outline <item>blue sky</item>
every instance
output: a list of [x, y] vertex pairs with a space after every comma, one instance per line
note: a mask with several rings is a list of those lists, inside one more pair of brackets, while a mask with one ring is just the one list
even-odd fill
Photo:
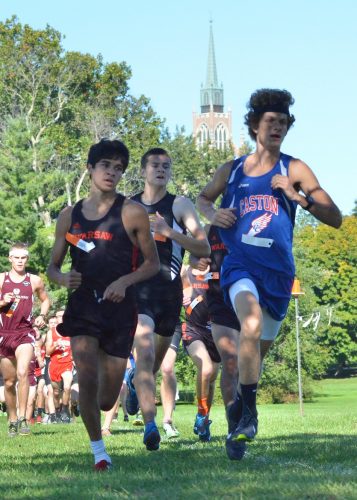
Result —
[[153, 108], [167, 123], [173, 133], [176, 125], [185, 127], [187, 133], [192, 133], [192, 110], [199, 111], [200, 84], [205, 81], [208, 49], [209, 21], [212, 16], [218, 78], [224, 84], [225, 109], [232, 109], [234, 141], [238, 144], [247, 100], [254, 90], [263, 87], [287, 88], [297, 100], [292, 110], [297, 120], [284, 142], [283, 151], [305, 161], [314, 171], [320, 182], [345, 214], [350, 213], [357, 198], [355, 156], [353, 144], [357, 144], [357, 1], [353, 0], [257, 0], [253, 3], [241, 0], [163, 0], [139, 1], [107, 0], [103, 2], [84, 0], [62, 0], [56, 3], [45, 0], [0, 0], [0, 17], [2, 21], [14, 14], [23, 22], [37, 29], [49, 24], [65, 35], [64, 46], [66, 50], [75, 50], [96, 55], [101, 52], [106, 62], [125, 61], [131, 66], [133, 74], [130, 84], [130, 92], [136, 96], [143, 94], [150, 98]]

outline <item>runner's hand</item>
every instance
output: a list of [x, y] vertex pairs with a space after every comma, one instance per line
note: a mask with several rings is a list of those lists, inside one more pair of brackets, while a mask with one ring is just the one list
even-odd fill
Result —
[[160, 212], [156, 212], [156, 216], [155, 219], [152, 224], [151, 227], [154, 233], [157, 233], [162, 235], [163, 236], [170, 238], [171, 234], [171, 228], [167, 223], [164, 217], [163, 217], [158, 213]]
[[229, 228], [234, 225], [237, 219], [237, 217], [235, 214], [236, 208], [219, 208], [215, 213], [211, 221], [211, 224], [225, 229]]
[[191, 296], [185, 296], [184, 294], [183, 298], [182, 303], [184, 307], [186, 307], [190, 305], [191, 301]]
[[81, 285], [82, 281], [82, 277], [81, 273], [77, 272], [77, 271], [73, 269], [67, 273], [63, 273], [62, 276], [62, 281], [63, 279], [62, 285], [70, 289], [76, 289]]
[[296, 200], [298, 194], [296, 190], [295, 190], [288, 177], [278, 174], [277, 174], [272, 177], [271, 183], [271, 187], [274, 189], [281, 189], [284, 193], [288, 199], [293, 201]]
[[119, 278], [119, 279], [113, 282], [108, 286], [104, 292], [103, 296], [103, 300], [108, 300], [116, 303], [120, 303], [125, 297], [126, 290], [127, 286], [124, 281], [123, 278]]
[[46, 323], [45, 323], [43, 315], [40, 315], [36, 317], [34, 321], [34, 325], [39, 328], [40, 328], [44, 327]]
[[3, 295], [3, 301], [7, 304], [11, 303], [15, 298], [15, 296], [12, 292], [8, 292]]
[[212, 259], [203, 257], [198, 260], [196, 266], [195, 264], [195, 268], [202, 272], [210, 270], [209, 269], [210, 264]]

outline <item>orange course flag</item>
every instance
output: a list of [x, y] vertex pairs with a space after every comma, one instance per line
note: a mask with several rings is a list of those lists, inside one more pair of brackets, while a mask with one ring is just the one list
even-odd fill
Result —
[[300, 281], [296, 278], [295, 278], [293, 283], [292, 292], [291, 292], [293, 296], [295, 296], [302, 295], [303, 293], [301, 290], [300, 285]]

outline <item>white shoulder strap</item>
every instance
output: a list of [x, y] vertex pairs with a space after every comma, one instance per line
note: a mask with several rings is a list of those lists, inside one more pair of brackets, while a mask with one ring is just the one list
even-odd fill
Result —
[[236, 163], [238, 164], [233, 168], [232, 168], [229, 179], [228, 180], [228, 184], [232, 184], [234, 182], [235, 178], [236, 175], [239, 169], [243, 164], [243, 160], [239, 161], [241, 162]]
[[287, 173], [287, 169], [283, 163], [283, 161], [284, 160], [280, 159], [280, 163], [281, 175], [285, 176], [289, 175]]
[[[287, 168], [285, 166], [282, 159], [280, 159], [280, 165], [281, 175], [286, 176], [288, 176]], [[288, 201], [283, 192], [283, 195], [282, 195], [284, 203], [290, 218], [291, 218], [291, 209]]]

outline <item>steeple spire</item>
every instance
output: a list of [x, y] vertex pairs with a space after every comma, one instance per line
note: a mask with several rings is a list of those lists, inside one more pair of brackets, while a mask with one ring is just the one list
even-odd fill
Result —
[[206, 113], [211, 111], [218, 112], [223, 112], [223, 85], [219, 86], [218, 82], [215, 52], [212, 23], [213, 24], [212, 18], [210, 21], [209, 41], [208, 60], [205, 86], [201, 85], [201, 113]]
[[211, 18], [210, 22], [209, 43], [208, 60], [207, 67], [206, 84], [206, 88], [213, 88], [211, 87], [217, 88], [218, 86], [217, 70], [216, 65], [215, 53], [213, 33], [212, 24], [213, 22]]
[[212, 19], [210, 19], [209, 32], [209, 41], [206, 79], [204, 84], [201, 83], [200, 96], [200, 103], [201, 113], [193, 113], [193, 133], [198, 149], [206, 146], [220, 150], [224, 150], [233, 146], [232, 131], [232, 115], [230, 110], [224, 113], [223, 84], [219, 85], [218, 81], [213, 32]]

